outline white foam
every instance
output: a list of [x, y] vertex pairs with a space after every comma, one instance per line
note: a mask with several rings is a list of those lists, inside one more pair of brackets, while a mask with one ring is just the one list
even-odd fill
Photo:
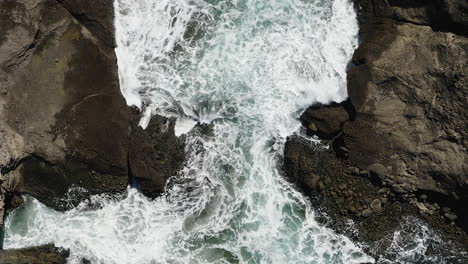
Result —
[[191, 119], [181, 118], [179, 119], [178, 119], [175, 125], [175, 135], [178, 137], [189, 132], [196, 126], [198, 122]]
[[[297, 120], [301, 111], [314, 102], [340, 101], [346, 98], [346, 66], [357, 44], [357, 23], [352, 4], [346, 0], [268, 0], [205, 1], [201, 0], [116, 0], [116, 15], [117, 53], [122, 91], [128, 102], [144, 109], [145, 115], [139, 124], [145, 127], [152, 113], [177, 118], [176, 134], [186, 133], [187, 162], [164, 196], [152, 202], [131, 189], [125, 199], [93, 198], [102, 208], [88, 211], [85, 206], [63, 213], [55, 212], [30, 199], [24, 216], [12, 216], [8, 219], [6, 247], [28, 246], [48, 242], [71, 249], [73, 260], [85, 257], [96, 263], [360, 263], [374, 261], [348, 239], [318, 224], [308, 201], [281, 177], [277, 161], [281, 158], [286, 137], [299, 130], [300, 124]], [[194, 123], [211, 123], [211, 133], [205, 135], [190, 131]], [[20, 217], [29, 221], [26, 234], [12, 222]], [[187, 39], [187, 28], [200, 30], [200, 39]]]

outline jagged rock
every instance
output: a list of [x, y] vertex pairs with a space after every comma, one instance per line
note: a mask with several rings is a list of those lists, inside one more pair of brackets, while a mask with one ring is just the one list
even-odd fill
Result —
[[[127, 159], [129, 118], [125, 101], [120, 92], [116, 60], [112, 46], [104, 45], [93, 29], [75, 18], [59, 2], [51, 0], [32, 0], [0, 1], [0, 34], [0, 165], [2, 174], [7, 177], [8, 189], [31, 193], [47, 204], [53, 206], [52, 197], [62, 197], [71, 185], [83, 186], [93, 192], [120, 191], [125, 190], [127, 183]], [[111, 18], [113, 13], [112, 5], [106, 7]], [[93, 5], [86, 7], [88, 11], [93, 9]]]
[[22, 263], [33, 264], [63, 264], [67, 263], [67, 259], [70, 253], [67, 250], [55, 248], [53, 245], [47, 245], [45, 246], [35, 247], [22, 249], [8, 250], [0, 250], [0, 263], [7, 264], [18, 264]]
[[[152, 117], [146, 129], [142, 129], [137, 122], [133, 124], [130, 138], [129, 159], [129, 163], [131, 176], [135, 177], [137, 182], [141, 189], [146, 195], [155, 196], [163, 192], [166, 182], [171, 176], [175, 176], [183, 163], [184, 157], [184, 139], [176, 137], [174, 132], [175, 120], [156, 115]], [[134, 120], [137, 121], [139, 116], [136, 110], [134, 110]]]
[[[359, 12], [361, 42], [353, 57], [353, 65], [348, 72], [348, 93], [351, 106], [345, 109], [350, 117], [340, 122], [339, 131], [334, 130], [330, 150], [317, 151], [309, 148], [293, 137], [289, 138], [285, 148], [284, 169], [288, 177], [303, 182], [302, 178], [313, 173], [321, 178], [334, 177], [343, 177], [348, 186], [355, 186], [363, 198], [380, 199], [384, 196], [390, 198], [380, 214], [372, 214], [364, 220], [360, 230], [364, 235], [362, 239], [376, 239], [386, 232], [391, 232], [395, 224], [387, 219], [397, 220], [394, 215], [411, 214], [420, 210], [407, 203], [416, 198], [410, 198], [407, 194], [425, 193], [429, 201], [438, 201], [450, 206], [459, 218], [454, 222], [468, 231], [468, 214], [463, 205], [468, 201], [468, 131], [466, 127], [468, 120], [468, 59], [468, 42], [466, 26], [466, 1], [448, 0], [426, 1], [413, 1], [385, 0], [381, 1], [355, 0]], [[326, 185], [320, 190], [321, 200], [338, 221], [342, 216], [343, 206], [328, 197], [332, 186]], [[351, 174], [342, 176], [341, 172], [354, 165], [361, 170], [368, 170], [374, 177], [355, 177]], [[452, 227], [443, 223], [434, 215], [430, 221], [447, 232], [453, 232]], [[389, 193], [378, 193], [378, 188], [370, 188], [360, 181], [369, 181], [374, 186], [389, 185]], [[326, 107], [314, 106], [308, 109], [307, 114], [331, 111]], [[312, 123], [320, 130], [319, 122], [311, 118], [303, 121], [304, 126]], [[323, 123], [332, 122], [334, 117], [323, 114]], [[385, 225], [374, 219], [385, 219]], [[364, 228], [372, 228], [378, 232]]]
[[452, 213], [445, 213], [444, 215], [448, 220], [453, 221], [454, 221], [458, 218], [457, 215], [456, 215]]
[[114, 31], [114, 21], [113, 4], [114, 0], [98, 0], [100, 1], [92, 0], [58, 0], [71, 14], [85, 26], [99, 39], [106, 45], [113, 48], [115, 46]]
[[378, 177], [381, 181], [384, 181], [387, 174], [387, 169], [382, 164], [378, 163], [375, 163], [371, 165], [366, 169], [369, 171], [374, 175]]
[[334, 104], [327, 106], [318, 105], [310, 107], [302, 114], [300, 118], [304, 125], [309, 129], [312, 134], [317, 134], [318, 138], [326, 139], [330, 139], [337, 135], [341, 131], [343, 123], [349, 119], [349, 115], [344, 106], [346, 103], [341, 104]]

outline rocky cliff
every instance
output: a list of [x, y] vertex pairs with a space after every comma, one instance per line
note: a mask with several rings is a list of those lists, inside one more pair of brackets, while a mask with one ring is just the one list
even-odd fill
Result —
[[468, 202], [468, 139], [467, 134], [468, 110], [468, 1], [406, 1], [390, 0], [378, 1], [356, 0], [355, 4], [359, 14], [361, 43], [354, 55], [348, 75], [348, 88], [349, 100], [343, 103], [326, 106], [314, 105], [302, 115], [301, 120], [310, 135], [318, 136], [329, 149], [309, 145], [296, 137], [291, 137], [286, 144], [284, 168], [287, 176], [313, 197], [318, 199], [338, 219], [353, 219], [357, 222], [361, 239], [367, 241], [377, 241], [396, 229], [403, 215], [418, 215], [467, 243], [462, 230], [468, 230], [468, 215], [463, 206]]
[[[120, 192], [126, 190], [130, 177], [142, 183], [144, 192], [151, 195], [162, 193], [167, 178], [176, 174], [177, 168], [183, 161], [183, 140], [176, 138], [173, 131], [174, 122], [162, 117], [154, 117], [148, 129], [144, 130], [136, 125], [139, 118], [139, 111], [128, 109], [120, 91], [116, 57], [114, 51], [113, 0], [9, 0], [0, 2], [0, 83], [0, 222], [3, 218], [4, 208], [12, 208], [21, 204], [18, 194], [27, 193], [49, 206], [62, 211], [70, 206], [69, 188], [82, 187], [87, 191], [74, 193], [75, 204], [91, 194]], [[157, 156], [154, 162], [148, 164], [144, 162], [151, 155]]]

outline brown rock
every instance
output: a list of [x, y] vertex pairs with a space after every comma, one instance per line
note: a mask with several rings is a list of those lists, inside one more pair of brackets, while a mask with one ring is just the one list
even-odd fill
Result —
[[369, 209], [365, 209], [365, 210], [361, 212], [361, 216], [366, 217], [366, 218], [371, 216], [373, 212], [371, 212], [373, 211]]
[[375, 212], [380, 212], [382, 209], [381, 205], [381, 201], [378, 199], [374, 199], [370, 205], [371, 209]]
[[67, 259], [70, 253], [67, 250], [55, 248], [53, 245], [48, 245], [46, 246], [34, 247], [30, 248], [14, 250], [0, 250], [0, 263], [9, 264], [17, 264], [21, 263], [34, 264], [63, 264], [67, 263]]
[[[10, 178], [8, 188], [32, 194], [48, 205], [54, 206], [53, 198], [63, 197], [70, 186], [75, 185], [88, 189], [91, 193], [112, 192], [125, 190], [127, 183], [127, 159], [129, 118], [125, 101], [120, 93], [116, 59], [113, 48], [103, 44], [95, 33], [70, 14], [63, 6], [52, 0], [26, 1], [0, 1], [0, 19], [2, 23], [0, 43], [0, 108], [0, 168], [5, 177]], [[106, 11], [111, 18], [113, 13], [113, 6], [106, 6]], [[108, 31], [110, 39], [114, 31]]]
[[[167, 179], [176, 175], [184, 160], [184, 142], [183, 138], [177, 138], [174, 133], [175, 120], [171, 120], [160, 116], [153, 116], [150, 121], [147, 128], [144, 130], [135, 122], [132, 128], [130, 140], [129, 157], [130, 173], [132, 177], [135, 177], [137, 182], [144, 193], [150, 196], [155, 196], [163, 192]], [[138, 119], [138, 113], [134, 113], [136, 122]]]
[[347, 106], [347, 102], [340, 104], [333, 104], [329, 106], [324, 106], [320, 105], [309, 107], [301, 116], [301, 120], [309, 129], [313, 134], [317, 134], [320, 138], [325, 139], [330, 139], [337, 135], [341, 131], [343, 123], [349, 119], [349, 115], [345, 107]]
[[97, 1], [93, 0], [59, 0], [59, 3], [63, 5], [78, 21], [87, 28], [99, 39], [106, 45], [110, 47], [115, 47], [114, 32], [114, 25], [113, 0], [101, 0]]

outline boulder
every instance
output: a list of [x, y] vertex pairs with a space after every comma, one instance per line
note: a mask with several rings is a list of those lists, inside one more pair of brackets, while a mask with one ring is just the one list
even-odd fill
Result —
[[[355, 119], [343, 125], [343, 143], [348, 150], [348, 160], [362, 169], [377, 162], [390, 169], [381, 179], [401, 187], [401, 192], [414, 191], [438, 193], [434, 198], [455, 199], [461, 197], [468, 200], [466, 181], [468, 173], [468, 132], [466, 128], [468, 121], [468, 73], [468, 38], [458, 30], [466, 14], [466, 1], [455, 1], [380, 1], [373, 4], [369, 1], [358, 1], [364, 19], [361, 34], [364, 38], [362, 43], [354, 54], [353, 61], [357, 66], [350, 69], [348, 76], [348, 94], [356, 112]], [[394, 183], [394, 179], [405, 179], [405, 182]], [[457, 207], [458, 202], [453, 202], [452, 206]], [[376, 12], [367, 12], [371, 7]], [[443, 28], [445, 32], [434, 30]], [[442, 21], [441, 17], [451, 18]]]
[[316, 134], [319, 138], [324, 139], [330, 139], [336, 136], [342, 129], [344, 122], [348, 120], [350, 117], [346, 109], [347, 102], [340, 104], [333, 104], [325, 106], [321, 105], [315, 105], [309, 108], [302, 114], [300, 118], [305, 127], [307, 127], [311, 134]]
[[[373, 0], [355, 0], [359, 16], [361, 44], [354, 54], [347, 78], [350, 107], [344, 108], [350, 117], [339, 120], [334, 112], [339, 105], [310, 107], [302, 117], [303, 124], [310, 132], [318, 135], [318, 131], [333, 131], [329, 144], [333, 148], [325, 149], [302, 142], [296, 137], [289, 137], [285, 147], [283, 167], [287, 178], [299, 183], [299, 187], [315, 198], [333, 215], [334, 222], [339, 223], [344, 218], [351, 218], [359, 222], [360, 240], [374, 241], [394, 231], [399, 220], [395, 216], [419, 214], [420, 209], [413, 205], [415, 197], [424, 193], [428, 201], [450, 207], [456, 217], [455, 222], [459, 227], [441, 222], [443, 215], [425, 216], [427, 221], [448, 234], [456, 234], [457, 239], [468, 245], [461, 229], [468, 230], [468, 215], [464, 207], [468, 200], [468, 111], [468, 59], [468, 41], [466, 23], [466, 1], [448, 0], [427, 1]], [[359, 195], [354, 201], [370, 199], [369, 206], [373, 200], [386, 201], [384, 206], [373, 203], [371, 211], [383, 211], [377, 214], [369, 214], [366, 207], [359, 205], [350, 206], [333, 197], [332, 192], [340, 195], [335, 184], [315, 188], [312, 194], [307, 183], [317, 179], [332, 178], [331, 182], [344, 182]], [[343, 173], [348, 167], [357, 167], [361, 171], [369, 171], [372, 177], [358, 177], [351, 173]], [[358, 210], [362, 214], [348, 214], [347, 209]], [[378, 192], [384, 185], [388, 187], [389, 193]], [[309, 175], [314, 175], [314, 179], [308, 180]]]

